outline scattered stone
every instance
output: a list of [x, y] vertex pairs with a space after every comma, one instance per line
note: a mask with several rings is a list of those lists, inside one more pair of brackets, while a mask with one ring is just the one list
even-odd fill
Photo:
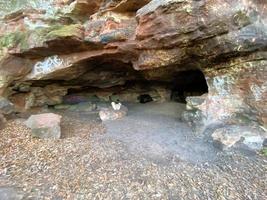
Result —
[[11, 114], [14, 110], [14, 105], [8, 100], [6, 98], [0, 97], [0, 113], [5, 114]]
[[220, 149], [225, 150], [230, 148], [234, 146], [238, 143], [240, 142], [244, 144], [251, 149], [256, 150], [258, 150], [262, 148], [264, 142], [267, 137], [267, 133], [262, 131], [258, 129], [254, 129], [250, 127], [242, 126], [226, 126], [228, 127], [224, 127], [216, 129], [211, 135], [214, 141], [215, 146], [219, 147]]
[[27, 127], [31, 128], [32, 132], [32, 136], [35, 137], [43, 139], [59, 139], [61, 135], [61, 129], [60, 125], [61, 119], [62, 117], [59, 115], [51, 113], [45, 113], [47, 114], [32, 115], [25, 123]]
[[100, 118], [102, 121], [106, 121], [115, 120], [121, 119], [127, 115], [128, 111], [128, 109], [124, 106], [122, 105], [120, 109], [121, 110], [114, 110], [114, 109], [110, 107], [111, 108], [102, 108], [99, 113]]

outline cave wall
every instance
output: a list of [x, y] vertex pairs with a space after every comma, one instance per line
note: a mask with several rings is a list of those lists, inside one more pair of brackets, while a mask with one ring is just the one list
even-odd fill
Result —
[[128, 0], [51, 0], [47, 1], [39, 0], [31, 0], [23, 2], [19, 0], [6, 1], [0, 0], [0, 95], [7, 98], [19, 96], [18, 100], [25, 99], [26, 109], [32, 105], [38, 105], [39, 97], [45, 96], [48, 104], [56, 104], [67, 92], [68, 88], [74, 88], [85, 83], [89, 86], [104, 88], [119, 86], [133, 80], [172, 82], [176, 74], [189, 70], [200, 70], [204, 73], [209, 89], [209, 93], [200, 97], [192, 97], [187, 99], [188, 105], [191, 109], [190, 117], [194, 119], [200, 116], [202, 124], [208, 124], [218, 122], [243, 122], [247, 119], [266, 127], [267, 119], [266, 113], [267, 73], [267, 4], [265, 0], [165, 0], [142, 0], [138, 1]]

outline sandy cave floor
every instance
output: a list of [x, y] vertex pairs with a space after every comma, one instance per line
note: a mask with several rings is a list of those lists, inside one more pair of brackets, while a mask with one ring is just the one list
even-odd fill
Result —
[[159, 104], [155, 103], [128, 105], [129, 113], [127, 117], [121, 120], [102, 123], [96, 113], [68, 112], [59, 112], [63, 117], [62, 130], [63, 138], [59, 140], [42, 140], [31, 138], [29, 130], [23, 124], [23, 120], [10, 120], [5, 129], [1, 130], [0, 145], [0, 200], [11, 199], [53, 199], [57, 200], [66, 199], [171, 199], [175, 200], [184, 199], [190, 200], [195, 199], [223, 199], [248, 199], [263, 200], [267, 199], [267, 159], [261, 155], [233, 150], [226, 152], [222, 152], [215, 148], [212, 143], [199, 134], [195, 134], [187, 125], [179, 120], [179, 116], [184, 108], [184, 104], [172, 103]]

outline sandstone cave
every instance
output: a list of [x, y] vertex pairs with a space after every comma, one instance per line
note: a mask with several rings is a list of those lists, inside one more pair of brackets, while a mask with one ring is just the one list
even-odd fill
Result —
[[142, 80], [141, 78], [136, 80], [127, 81], [123, 84], [105, 88], [99, 88], [95, 86], [91, 86], [86, 84], [87, 83], [82, 83], [82, 86], [77, 86], [73, 88], [68, 89], [67, 94], [63, 98], [66, 103], [76, 103], [89, 101], [90, 98], [92, 102], [93, 101], [99, 101], [131, 103], [143, 103], [156, 102], [173, 101], [182, 103], [186, 103], [186, 97], [191, 96], [200, 96], [203, 94], [208, 93], [208, 87], [203, 73], [199, 70], [191, 70], [178, 73], [168, 82]]
[[[186, 97], [195, 96], [200, 96], [208, 92], [208, 88], [206, 80], [201, 70], [193, 69], [185, 71], [173, 72], [164, 80], [155, 79], [151, 80], [146, 79], [142, 72], [134, 71], [130, 65], [115, 60], [107, 62], [87, 62], [82, 64], [76, 68], [84, 69], [83, 74], [79, 74], [70, 80], [60, 80], [60, 77], [52, 78], [51, 80], [31, 81], [18, 84], [11, 87], [14, 94], [10, 98], [16, 105], [18, 101], [21, 101], [22, 94], [28, 94], [33, 89], [33, 93], [36, 89], [40, 92], [39, 101], [39, 106], [48, 106], [51, 108], [63, 108], [63, 105], [72, 105], [89, 102], [95, 103], [102, 102], [109, 103], [113, 102], [132, 103], [141, 103], [143, 104], [151, 102], [166, 102], [170, 101], [182, 103], [186, 103]], [[44, 88], [48, 86], [52, 86], [47, 90], [50, 90], [50, 96], [47, 95]], [[36, 105], [32, 105], [32, 107], [38, 106], [38, 102]], [[53, 98], [58, 99], [53, 102]], [[24, 105], [28, 103], [25, 101]]]
[[73, 199], [170, 199], [199, 200], [204, 199], [255, 200], [266, 199], [267, 111], [267, 0], [0, 0], [0, 199]]

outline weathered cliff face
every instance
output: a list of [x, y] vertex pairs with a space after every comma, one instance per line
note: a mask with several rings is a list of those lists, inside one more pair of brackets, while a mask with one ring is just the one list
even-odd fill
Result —
[[[187, 98], [188, 106], [191, 110], [185, 113], [185, 119], [205, 125], [213, 123], [245, 123], [250, 122], [267, 127], [267, 5], [266, 0], [142, 0], [138, 1], [130, 0], [51, 0], [47, 1], [39, 0], [16, 0], [8, 1], [0, 0], [1, 15], [0, 38], [0, 95], [8, 98], [16, 104], [21, 111], [35, 106], [52, 105], [60, 104], [69, 91], [93, 87], [102, 96], [107, 93], [122, 91], [126, 85], [131, 85], [123, 97], [129, 100], [129, 93], [134, 96], [144, 92], [158, 95], [162, 99], [167, 99], [169, 95], [167, 88], [172, 90], [172, 85], [177, 85], [177, 77], [185, 71], [202, 71], [208, 84], [208, 93], [202, 96]], [[189, 87], [197, 87], [198, 81], [193, 84]], [[148, 88], [148, 82], [154, 86]]]

